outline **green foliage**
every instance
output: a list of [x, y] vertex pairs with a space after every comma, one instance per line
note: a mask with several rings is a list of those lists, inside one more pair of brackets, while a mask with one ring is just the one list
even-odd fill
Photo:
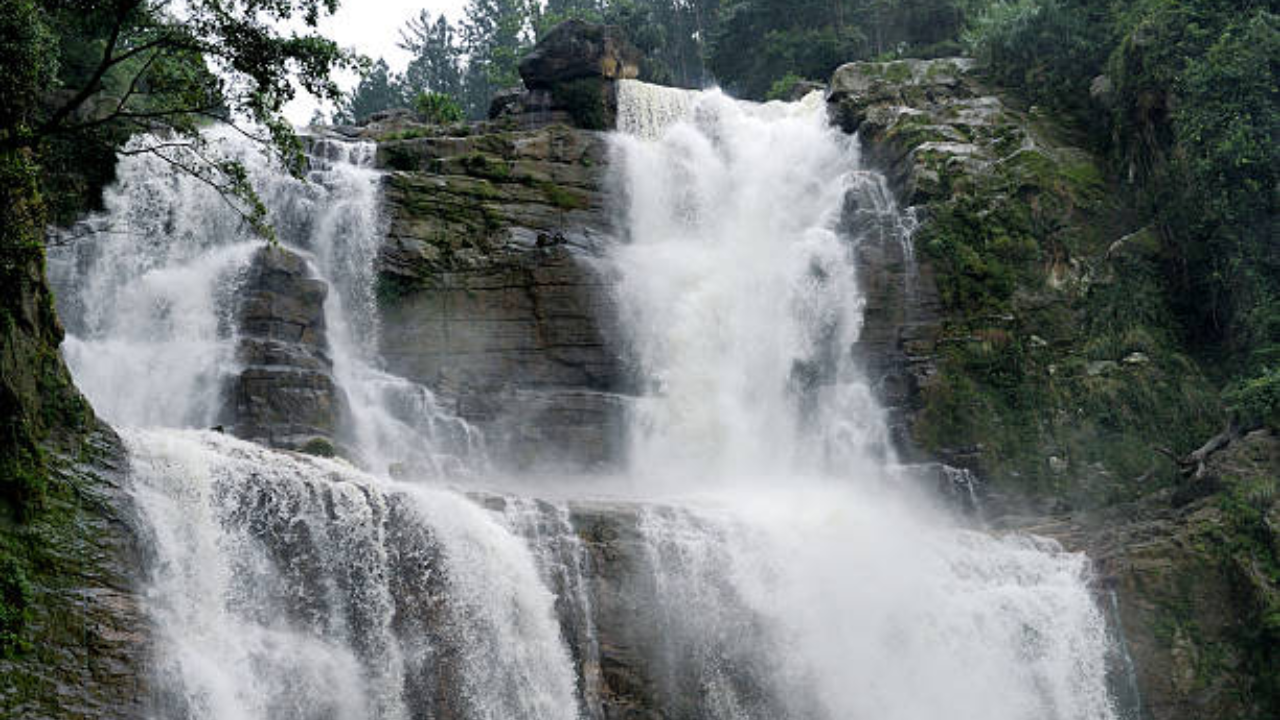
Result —
[[301, 453], [319, 457], [331, 458], [336, 457], [337, 453], [335, 448], [330, 440], [318, 436], [307, 441], [300, 449]]
[[[337, 0], [284, 0], [277, 2], [229, 0], [195, 0], [175, 6], [163, 0], [123, 0], [107, 3], [78, 0], [0, 0], [0, 37], [5, 47], [0, 62], [6, 108], [0, 112], [0, 143], [6, 151], [29, 148], [42, 165], [41, 184], [51, 191], [53, 220], [65, 221], [96, 203], [99, 189], [112, 178], [115, 154], [132, 135], [151, 133], [152, 142], [135, 144], [129, 152], [161, 154], [175, 166], [215, 185], [250, 223], [267, 234], [252, 187], [223, 172], [233, 166], [214, 156], [200, 133], [207, 124], [247, 118], [286, 169], [302, 172], [301, 144], [280, 112], [300, 87], [321, 98], [336, 99], [340, 91], [328, 77], [332, 69], [353, 66], [355, 59], [312, 31], [321, 16], [334, 10]], [[279, 28], [293, 20], [299, 29], [286, 33]]]
[[1261, 11], [1227, 22], [1203, 55], [1188, 59], [1174, 86], [1178, 100], [1171, 115], [1173, 148], [1164, 179], [1153, 184], [1162, 190], [1155, 212], [1162, 220], [1175, 253], [1191, 269], [1183, 297], [1199, 299], [1181, 306], [1197, 335], [1212, 343], [1224, 339], [1246, 369], [1280, 358], [1280, 251], [1276, 222], [1280, 179], [1280, 98], [1276, 85], [1280, 72], [1280, 16]]
[[35, 107], [41, 93], [48, 88], [57, 70], [56, 44], [58, 39], [46, 24], [44, 16], [35, 0], [0, 0], [0, 58], [4, 58], [4, 72], [0, 73], [0, 95], [4, 100], [0, 105], [0, 132], [14, 132], [29, 125], [29, 115]]
[[462, 108], [453, 97], [442, 93], [430, 92], [425, 92], [415, 96], [413, 104], [415, 110], [420, 117], [433, 124], [445, 124], [459, 122], [465, 118]]
[[370, 67], [368, 72], [364, 74], [354, 90], [343, 101], [334, 120], [341, 123], [362, 123], [374, 114], [393, 108], [404, 107], [406, 103], [404, 93], [398, 78], [393, 76], [385, 60], [379, 59]]
[[1074, 0], [997, 0], [974, 17], [962, 37], [969, 52], [987, 67], [995, 80], [1005, 86], [1019, 89], [1028, 100], [1060, 109], [1079, 111], [1087, 106], [1089, 83], [1105, 56], [1106, 49], [1091, 22], [1094, 13], [1089, 4]]
[[[1168, 290], [1179, 322], [1196, 348], [1229, 375], [1257, 373], [1280, 359], [1280, 243], [1275, 242], [1280, 148], [1276, 141], [1280, 111], [1276, 83], [1280, 51], [1280, 26], [1273, 8], [1247, 0], [1124, 0], [1106, 5], [1075, 0], [1000, 0], [975, 17], [964, 38], [997, 82], [1015, 88], [1033, 102], [1081, 117], [1095, 142], [1135, 184], [1144, 210], [1159, 231], [1167, 264]], [[1103, 72], [1097, 103], [1090, 103], [1090, 85]]]
[[442, 94], [458, 98], [464, 95], [462, 67], [463, 63], [463, 49], [460, 44], [455, 29], [443, 15], [438, 16], [433, 23], [427, 11], [421, 11], [418, 17], [411, 19], [402, 30], [399, 46], [410, 53], [412, 57], [401, 80], [403, 95], [415, 98], [424, 93]]
[[805, 79], [793, 72], [789, 72], [774, 82], [770, 87], [764, 98], [767, 102], [777, 100], [783, 101], [790, 100], [795, 89], [800, 83], [805, 82]]
[[0, 550], [0, 581], [0, 658], [8, 659], [30, 650], [30, 643], [25, 636], [24, 629], [30, 620], [33, 591], [26, 573], [25, 565], [7, 553], [4, 549]]
[[778, 80], [791, 73], [814, 78], [826, 78], [841, 64], [857, 60], [912, 56], [932, 57], [956, 49], [954, 39], [968, 11], [969, 0], [837, 0], [821, 3], [796, 3], [785, 0], [729, 0], [722, 4], [715, 23], [708, 29], [707, 64], [721, 83], [736, 93], [749, 98], [763, 98]]
[[519, 61], [532, 46], [534, 22], [539, 6], [535, 0], [469, 0], [461, 32], [469, 59], [464, 77], [465, 94], [463, 100], [469, 115], [476, 118], [486, 117], [490, 100], [496, 92], [521, 84], [518, 68]]
[[1212, 546], [1224, 568], [1244, 596], [1243, 606], [1248, 614], [1233, 626], [1237, 645], [1243, 652], [1247, 675], [1252, 681], [1251, 689], [1257, 706], [1280, 710], [1280, 531], [1269, 518], [1280, 498], [1280, 489], [1274, 476], [1226, 477], [1227, 490], [1219, 496], [1217, 503], [1224, 522], [1209, 531]]
[[1225, 394], [1225, 399], [1244, 427], [1268, 426], [1280, 432], [1280, 365], [1258, 375], [1240, 382]]

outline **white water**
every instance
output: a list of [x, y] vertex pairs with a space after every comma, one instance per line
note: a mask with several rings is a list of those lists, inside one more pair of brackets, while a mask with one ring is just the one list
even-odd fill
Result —
[[1113, 720], [1106, 684], [1107, 628], [1089, 590], [1086, 558], [1030, 538], [997, 538], [961, 527], [902, 486], [911, 471], [896, 464], [880, 407], [849, 352], [862, 327], [862, 298], [853, 257], [858, 242], [910, 242], [911, 217], [895, 206], [882, 176], [862, 169], [855, 142], [828, 128], [820, 99], [760, 106], [735, 102], [717, 92], [695, 93], [622, 82], [613, 179], [624, 208], [625, 237], [610, 254], [624, 327], [645, 391], [635, 404], [626, 500], [548, 503], [514, 496], [476, 502], [452, 492], [391, 481], [390, 468], [459, 483], [482, 471], [478, 440], [424, 389], [379, 370], [373, 277], [380, 227], [377, 174], [368, 167], [369, 146], [320, 143], [308, 185], [286, 178], [228, 136], [220, 141], [250, 164], [285, 245], [309, 254], [314, 272], [331, 285], [326, 315], [336, 378], [351, 403], [350, 445], [369, 475], [345, 463], [279, 453], [195, 429], [218, 422], [221, 392], [235, 372], [234, 293], [256, 244], [217, 195], [145, 157], [125, 158], [92, 236], [54, 254], [51, 268], [69, 330], [65, 353], [79, 383], [102, 415], [127, 430], [137, 497], [155, 539], [149, 600], [159, 630], [163, 717], [232, 719], [457, 717], [469, 720], [563, 720], [604, 717], [604, 663], [622, 636], [662, 716], [715, 720], [854, 719]]
[[920, 720], [931, 718], [1106, 720], [1115, 716], [1106, 685], [1107, 630], [1089, 589], [1087, 561], [1048, 542], [1019, 537], [997, 538], [956, 527], [950, 518], [920, 505], [902, 488], [883, 417], [850, 353], [860, 330], [862, 305], [853, 258], [858, 242], [909, 242], [911, 219], [894, 207], [880, 175], [861, 170], [857, 142], [829, 128], [818, 95], [794, 104], [745, 105], [714, 91], [694, 94], [623, 82], [619, 112], [630, 135], [617, 140], [627, 202], [628, 242], [616, 248], [620, 306], [648, 388], [633, 429], [631, 472], [639, 485], [699, 496], [682, 508], [646, 509], [639, 524], [654, 573], [672, 684], [692, 672], [708, 697], [705, 718], [815, 717]]
[[[235, 295], [254, 253], [262, 244], [220, 193], [192, 175], [175, 173], [168, 162], [150, 153], [121, 157], [116, 183], [105, 192], [105, 210], [73, 230], [74, 239], [50, 253], [50, 274], [58, 293], [60, 313], [69, 330], [63, 352], [80, 388], [104, 418], [117, 425], [204, 428], [220, 423], [227, 383], [242, 370], [236, 359]], [[373, 144], [316, 141], [305, 183], [282, 173], [251, 141], [225, 130], [209, 136], [211, 151], [245, 163], [282, 244], [310, 258], [313, 271], [330, 285], [325, 311], [335, 379], [346, 395], [353, 418], [346, 441], [369, 469], [384, 474], [393, 464], [436, 475], [458, 470], [462, 459], [478, 453], [479, 437], [464, 423], [442, 410], [429, 390], [382, 371], [378, 351], [379, 324], [374, 289], [375, 259], [383, 234], [379, 203], [379, 173], [371, 168]], [[135, 149], [157, 141], [143, 135], [132, 142]]]
[[[156, 572], [149, 599], [162, 636], [159, 657], [162, 682], [173, 696], [160, 715], [225, 720], [312, 718], [409, 718], [451, 710], [468, 719], [575, 719], [575, 682], [553, 613], [553, 597], [540, 582], [527, 548], [480, 508], [455, 493], [379, 480], [338, 461], [286, 455], [216, 434], [166, 430], [127, 432], [137, 498], [155, 538]], [[451, 689], [448, 697], [438, 696], [443, 683]]]
[[578, 716], [576, 683], [547, 588], [527, 547], [501, 520], [454, 492], [397, 483], [387, 477], [393, 465], [416, 477], [453, 477], [481, 452], [480, 440], [464, 422], [440, 410], [430, 390], [380, 370], [374, 278], [375, 256], [382, 237], [379, 174], [370, 167], [373, 145], [319, 141], [313, 146], [306, 183], [287, 177], [241, 137], [218, 133], [208, 138], [217, 152], [246, 163], [283, 245], [308, 257], [313, 272], [330, 285], [325, 314], [336, 382], [346, 394], [350, 413], [345, 442], [372, 476], [346, 464], [271, 451], [210, 432], [194, 432], [222, 421], [228, 383], [241, 369], [236, 360], [236, 294], [260, 242], [224, 198], [194, 177], [175, 174], [164, 160], [147, 154], [122, 157], [103, 212], [79, 225], [51, 252], [50, 272], [69, 331], [63, 351], [77, 381], [99, 413], [123, 431], [131, 457], [135, 493], [153, 540], [154, 561], [148, 599], [159, 633], [159, 717], [222, 720], [403, 718], [444, 715], [472, 720], [569, 720]]

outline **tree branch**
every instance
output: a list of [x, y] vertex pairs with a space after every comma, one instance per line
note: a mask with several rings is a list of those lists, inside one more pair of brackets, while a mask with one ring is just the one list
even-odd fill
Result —
[[98, 66], [83, 87], [66, 103], [57, 110], [50, 118], [37, 129], [35, 136], [47, 134], [81, 106], [98, 91], [98, 87], [105, 75], [119, 60], [113, 59], [125, 20], [130, 12], [138, 7], [142, 0], [127, 0], [117, 5], [115, 20]]

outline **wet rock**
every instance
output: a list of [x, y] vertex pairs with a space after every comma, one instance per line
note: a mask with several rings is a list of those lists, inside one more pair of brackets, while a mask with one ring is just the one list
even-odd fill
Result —
[[924, 60], [908, 59], [884, 63], [863, 62], [846, 64], [835, 71], [828, 86], [827, 101], [833, 112], [833, 119], [847, 132], [856, 132], [867, 118], [871, 109], [878, 105], [910, 107], [938, 92], [950, 94], [963, 88], [962, 76], [973, 67], [973, 61], [961, 58], [949, 58], [938, 60]]
[[589, 130], [609, 130], [616, 125], [617, 100], [616, 85], [617, 80], [638, 78], [642, 55], [625, 37], [621, 29], [615, 26], [595, 24], [574, 19], [562, 23], [551, 30], [520, 63], [519, 70], [525, 87], [503, 91], [490, 103], [489, 118], [513, 127], [532, 129], [555, 123], [564, 123]]
[[506, 463], [525, 468], [535, 458], [578, 466], [593, 466], [617, 456], [618, 390], [624, 385], [618, 342], [609, 338], [616, 328], [614, 302], [597, 260], [612, 227], [601, 185], [608, 152], [603, 135], [552, 125], [530, 131], [484, 132], [465, 137], [439, 137], [381, 143], [378, 163], [395, 170], [386, 178], [387, 239], [380, 252], [380, 298], [383, 318], [382, 353], [391, 371], [435, 389], [466, 419], [482, 426], [497, 444], [492, 448]]
[[1241, 439], [1211, 458], [1207, 468], [1218, 487], [1187, 503], [1175, 502], [1176, 490], [1163, 490], [1131, 503], [1054, 518], [997, 520], [997, 525], [1014, 526], [1060, 540], [1068, 549], [1087, 552], [1095, 563], [1100, 604], [1112, 609], [1126, 644], [1145, 714], [1153, 720], [1267, 717], [1274, 711], [1273, 674], [1280, 650], [1280, 637], [1272, 619], [1280, 610], [1280, 531], [1265, 520], [1280, 513], [1275, 490], [1280, 471], [1280, 436], [1263, 429]]
[[332, 362], [328, 354], [324, 309], [328, 286], [312, 276], [304, 257], [278, 246], [266, 246], [255, 256], [240, 292], [238, 358], [244, 368], [233, 384], [229, 410], [231, 431], [239, 437], [274, 447], [298, 450], [319, 441], [332, 446], [343, 402], [332, 376]]
[[142, 526], [130, 492], [125, 452], [118, 437], [103, 424], [87, 438], [77, 457], [50, 457], [54, 481], [69, 492], [64, 496], [51, 498], [43, 516], [25, 529], [26, 542], [32, 542], [38, 560], [27, 579], [31, 584], [30, 616], [23, 634], [27, 648], [0, 656], [0, 717], [30, 720], [63, 720], [67, 718], [122, 720], [153, 716], [151, 639], [152, 629], [142, 606], [144, 551]]

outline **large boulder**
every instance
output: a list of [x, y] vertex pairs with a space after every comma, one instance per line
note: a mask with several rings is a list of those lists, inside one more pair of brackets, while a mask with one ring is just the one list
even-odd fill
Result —
[[489, 118], [528, 129], [563, 123], [590, 130], [609, 130], [615, 126], [617, 102], [616, 84], [618, 80], [638, 78], [642, 55], [625, 37], [619, 27], [569, 20], [557, 26], [541, 40], [518, 67], [525, 86], [500, 93], [491, 104]]
[[527, 88], [532, 89], [551, 88], [561, 83], [588, 78], [601, 78], [611, 80], [638, 78], [641, 59], [641, 52], [628, 41], [619, 27], [590, 23], [574, 19], [560, 24], [551, 30], [519, 64], [519, 72]]
[[267, 246], [256, 254], [243, 287], [239, 315], [239, 359], [245, 367], [235, 382], [232, 398], [233, 432], [240, 437], [274, 447], [309, 450], [327, 454], [331, 451], [342, 402], [340, 392], [332, 377], [332, 362], [328, 354], [324, 309], [328, 286], [312, 276], [304, 258], [282, 247]]

